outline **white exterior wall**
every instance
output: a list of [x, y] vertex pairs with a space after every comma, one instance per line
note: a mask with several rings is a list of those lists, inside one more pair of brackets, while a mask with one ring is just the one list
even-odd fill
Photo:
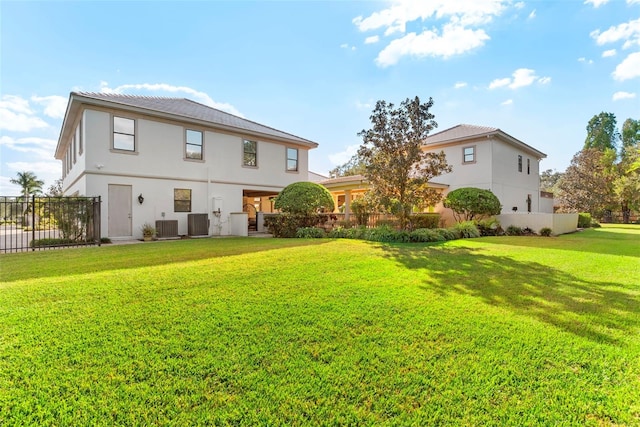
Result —
[[578, 219], [578, 214], [562, 214], [540, 213], [508, 213], [497, 216], [497, 218], [504, 230], [511, 225], [523, 228], [527, 227], [533, 230], [534, 232], [539, 233], [542, 228], [551, 228], [552, 234], [557, 235], [569, 233], [576, 231]]
[[[437, 152], [444, 151], [447, 161], [452, 167], [452, 172], [441, 175], [433, 179], [435, 182], [449, 185], [449, 191], [464, 187], [473, 187], [491, 190], [492, 172], [492, 165], [491, 146], [486, 139], [485, 139], [457, 145], [448, 146], [435, 150]], [[463, 148], [475, 146], [476, 150], [476, 161], [473, 163], [463, 163]]]
[[[109, 230], [108, 208], [109, 204], [108, 188], [110, 184], [132, 186], [132, 238], [141, 238], [141, 225], [146, 222], [154, 224], [156, 220], [178, 220], [179, 235], [187, 235], [187, 214], [192, 213], [208, 213], [210, 222], [209, 235], [228, 235], [230, 231], [230, 214], [243, 211], [243, 190], [266, 191], [277, 193], [290, 183], [306, 180], [308, 172], [308, 148], [292, 145], [287, 146], [298, 149], [298, 172], [286, 172], [286, 144], [245, 137], [257, 142], [257, 167], [243, 167], [243, 136], [218, 132], [205, 128], [167, 121], [160, 121], [128, 113], [115, 113], [119, 117], [136, 119], [135, 142], [136, 148], [135, 152], [112, 151], [112, 113], [95, 109], [88, 109], [83, 111], [84, 151], [82, 163], [78, 161], [62, 183], [66, 195], [102, 196], [102, 236], [108, 236]], [[203, 131], [203, 160], [185, 160], [185, 128]], [[174, 212], [174, 189], [191, 189], [191, 212]], [[222, 213], [218, 216], [213, 214], [215, 197]], [[142, 194], [145, 201], [140, 205], [137, 197]]]
[[[499, 140], [493, 138], [493, 192], [502, 203], [502, 213], [513, 212], [512, 208], [517, 206], [517, 212], [527, 212], [527, 196], [531, 194], [531, 212], [539, 212], [539, 164], [536, 158], [523, 150]], [[518, 172], [518, 155], [522, 155], [522, 172]], [[530, 174], [527, 173], [527, 158], [530, 162]]]
[[[456, 189], [466, 187], [473, 187], [492, 191], [500, 201], [502, 208], [502, 213], [511, 213], [514, 206], [518, 208], [518, 212], [527, 212], [527, 195], [531, 194], [531, 212], [540, 212], [539, 181], [539, 162], [535, 157], [513, 145], [493, 137], [482, 137], [439, 147], [434, 147], [434, 151], [444, 151], [448, 162], [452, 167], [452, 172], [437, 177], [432, 180], [449, 186], [445, 194]], [[443, 207], [441, 203], [434, 209], [439, 212], [445, 224], [452, 225], [455, 221], [452, 211]], [[463, 151], [464, 147], [475, 147], [475, 163], [463, 163]], [[523, 167], [522, 172], [518, 172], [518, 154], [523, 156]], [[530, 159], [530, 173], [527, 175], [527, 159]]]

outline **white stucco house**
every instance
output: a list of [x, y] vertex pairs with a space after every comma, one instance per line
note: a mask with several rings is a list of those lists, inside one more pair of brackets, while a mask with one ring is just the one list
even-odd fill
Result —
[[161, 236], [192, 235], [246, 235], [247, 223], [257, 211], [271, 211], [270, 199], [290, 183], [308, 180], [308, 154], [318, 143], [182, 98], [169, 98], [100, 93], [85, 93], [71, 92], [55, 154], [56, 159], [62, 160], [64, 195], [102, 196], [101, 235], [116, 239], [141, 238], [141, 225], [148, 223], [155, 225]]
[[[553, 203], [547, 194], [540, 192], [539, 163], [547, 155], [498, 128], [461, 124], [428, 136], [425, 140], [423, 150], [437, 152], [444, 151], [447, 161], [452, 167], [452, 172], [436, 177], [430, 185], [446, 194], [458, 188], [473, 187], [491, 190], [501, 202], [503, 216], [515, 213], [553, 213]], [[337, 207], [349, 213], [348, 205], [350, 201], [363, 195], [366, 191], [367, 185], [362, 176], [356, 176], [334, 178], [319, 182], [332, 191]], [[454, 222], [452, 212], [440, 204], [431, 209], [440, 214], [447, 224]], [[511, 221], [504, 217], [505, 222]]]
[[[498, 128], [461, 124], [426, 137], [424, 147], [425, 151], [444, 152], [448, 162], [452, 167], [452, 172], [436, 177], [437, 182], [447, 186], [447, 192], [464, 187], [473, 187], [490, 190], [495, 194], [502, 204], [502, 213], [523, 212], [542, 212], [541, 207], [547, 208], [546, 204], [541, 203], [540, 196], [539, 162], [546, 157], [544, 153], [517, 139]], [[442, 214], [447, 214], [446, 210], [442, 209]]]

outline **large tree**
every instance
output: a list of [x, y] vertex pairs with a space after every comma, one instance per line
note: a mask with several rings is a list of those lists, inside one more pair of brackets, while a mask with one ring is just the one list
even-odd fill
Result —
[[429, 132], [436, 127], [435, 116], [428, 111], [434, 103], [431, 97], [427, 103], [421, 103], [419, 97], [402, 101], [398, 108], [385, 101], [378, 101], [370, 117], [372, 128], [357, 133], [364, 140], [357, 153], [365, 165], [364, 174], [371, 186], [370, 194], [375, 202], [397, 216], [402, 228], [406, 228], [409, 223], [408, 218], [414, 206], [433, 205], [440, 199], [440, 194], [434, 189], [429, 187], [428, 182], [438, 175], [451, 171], [451, 167], [447, 162], [444, 152], [435, 153], [423, 151], [423, 143]]
[[595, 217], [599, 217], [605, 209], [609, 209], [616, 204], [614, 193], [614, 182], [616, 177], [615, 164], [616, 152], [610, 149], [603, 151], [593, 148], [580, 150], [573, 158], [570, 165], [558, 183], [558, 201], [562, 211], [569, 212], [589, 212]]
[[620, 134], [616, 127], [616, 116], [612, 113], [601, 112], [600, 114], [593, 116], [586, 127], [587, 133], [584, 146], [585, 149], [591, 149], [591, 148], [603, 151], [610, 149], [616, 150], [620, 138]]
[[30, 195], [38, 194], [40, 193], [44, 184], [44, 181], [38, 179], [36, 175], [32, 172], [28, 171], [18, 172], [16, 178], [10, 179], [10, 182], [21, 187], [22, 195], [26, 200]]
[[617, 165], [617, 176], [614, 183], [614, 192], [623, 214], [623, 222], [628, 223], [630, 219], [630, 215], [631, 211], [640, 209], [640, 120], [627, 119], [624, 123], [622, 129], [622, 143], [619, 162]]
[[342, 177], [344, 176], [363, 175], [365, 172], [365, 166], [361, 158], [356, 153], [345, 163], [329, 171], [329, 176], [332, 178]]
[[622, 127], [621, 138], [622, 142], [621, 151], [621, 157], [623, 161], [628, 151], [631, 151], [631, 155], [634, 156], [638, 148], [640, 148], [640, 120], [639, 120], [629, 118], [623, 123]]
[[553, 193], [557, 192], [557, 185], [559, 181], [562, 177], [564, 173], [558, 172], [554, 169], [547, 169], [540, 174], [540, 190]]

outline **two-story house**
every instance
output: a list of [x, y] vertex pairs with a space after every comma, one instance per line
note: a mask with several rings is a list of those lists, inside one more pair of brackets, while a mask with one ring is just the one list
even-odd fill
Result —
[[65, 195], [102, 196], [101, 235], [115, 239], [140, 238], [143, 223], [166, 225], [165, 235], [215, 235], [244, 234], [234, 229], [234, 214], [245, 212], [245, 228], [247, 207], [264, 211], [270, 210], [269, 197], [277, 194], [289, 183], [308, 180], [308, 151], [317, 147], [318, 143], [182, 98], [169, 98], [100, 93], [81, 93], [71, 92], [55, 154], [63, 165], [63, 189]]
[[[431, 186], [441, 191], [445, 195], [449, 192], [462, 187], [473, 187], [491, 190], [498, 198], [502, 205], [502, 213], [521, 212], [553, 212], [552, 203], [541, 201], [539, 186], [539, 162], [547, 155], [497, 128], [461, 124], [426, 137], [423, 150], [437, 152], [444, 151], [447, 161], [452, 167], [452, 172], [436, 177]], [[333, 193], [337, 206], [347, 205], [343, 209], [348, 212], [348, 204], [351, 199], [361, 196], [367, 188], [366, 182], [360, 175], [351, 177], [343, 177], [326, 180], [321, 182]], [[451, 212], [440, 204], [432, 208], [450, 224], [453, 220]]]
[[[437, 177], [437, 182], [448, 186], [447, 192], [464, 187], [473, 187], [490, 190], [495, 194], [502, 204], [502, 213], [521, 212], [546, 212], [548, 208], [540, 199], [539, 162], [547, 155], [497, 128], [461, 124], [426, 137], [424, 149], [428, 151], [444, 151], [448, 162], [452, 167], [452, 171]], [[442, 215], [446, 216], [449, 212], [439, 206]]]

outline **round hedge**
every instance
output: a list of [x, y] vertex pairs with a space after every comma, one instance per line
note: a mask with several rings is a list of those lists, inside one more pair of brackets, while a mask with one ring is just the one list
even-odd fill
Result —
[[330, 192], [324, 187], [318, 184], [310, 182], [297, 182], [289, 185], [283, 189], [281, 193], [277, 196], [274, 203], [274, 207], [285, 213], [300, 215], [310, 215], [321, 211], [330, 212], [334, 211], [334, 202]]

